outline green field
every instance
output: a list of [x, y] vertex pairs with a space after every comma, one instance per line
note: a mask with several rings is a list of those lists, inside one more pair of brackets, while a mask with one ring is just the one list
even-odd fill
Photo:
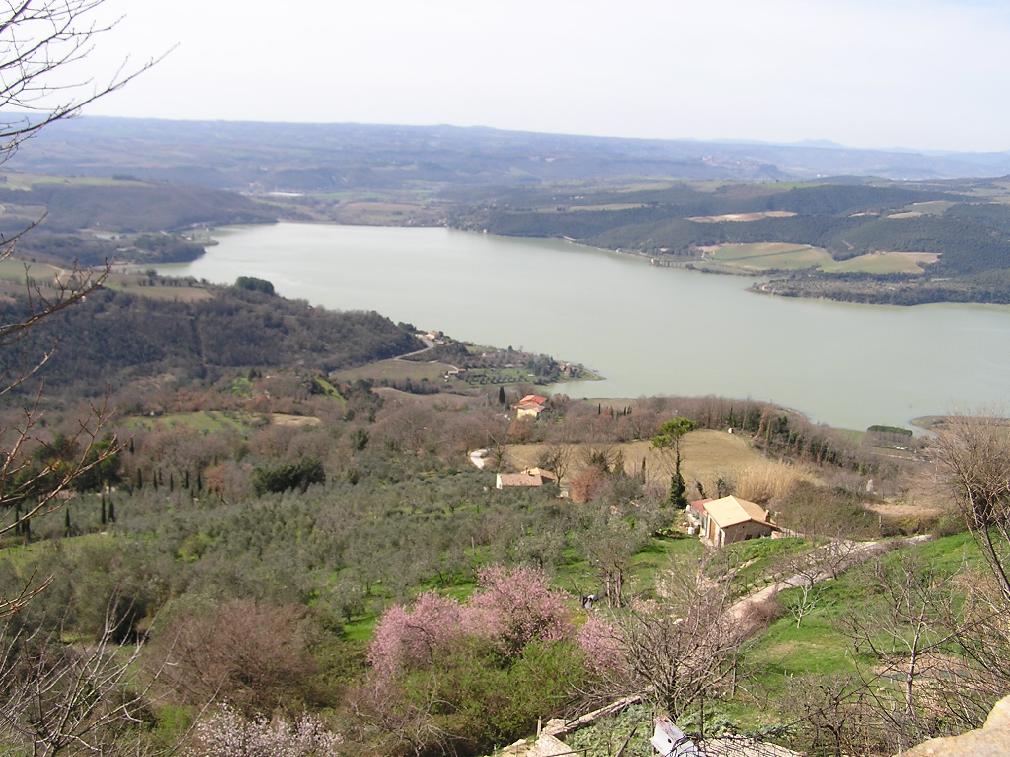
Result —
[[142, 186], [147, 183], [138, 180], [124, 179], [116, 179], [108, 177], [90, 176], [67, 177], [13, 172], [0, 174], [0, 186], [15, 190], [29, 190], [38, 185], [50, 185], [55, 184], [80, 187], [85, 186]]
[[923, 266], [933, 263], [939, 258], [935, 253], [913, 252], [875, 252], [862, 255], [845, 260], [835, 261], [821, 265], [821, 270], [828, 273], [906, 274], [919, 275], [924, 272]]
[[351, 369], [340, 371], [336, 376], [337, 380], [345, 382], [352, 382], [359, 379], [365, 379], [395, 381], [417, 381], [442, 382], [445, 373], [453, 368], [450, 364], [438, 362], [422, 362], [392, 358]]
[[[15, 259], [0, 260], [0, 279], [23, 282], [25, 277], [25, 262]], [[37, 278], [41, 277], [48, 278], [56, 273], [57, 269], [49, 265], [37, 263], [30, 263], [30, 275]]]
[[813, 246], [782, 243], [767, 243], [732, 244], [720, 246], [706, 259], [733, 268], [751, 271], [780, 270], [798, 270], [817, 267], [833, 260], [825, 250]]
[[[851, 638], [844, 632], [846, 616], [872, 610], [873, 598], [868, 596], [865, 575], [871, 566], [867, 565], [852, 569], [833, 581], [826, 582], [818, 588], [819, 602], [798, 628], [795, 619], [788, 614], [772, 623], [768, 629], [749, 643], [744, 651], [744, 664], [753, 677], [751, 690], [754, 702], [740, 701], [728, 709], [748, 727], [759, 727], [773, 720], [760, 704], [765, 694], [780, 698], [788, 688], [790, 678], [795, 675], [852, 672], [858, 665], [867, 669], [874, 661], [854, 652]], [[886, 562], [898, 561], [903, 554], [914, 553], [939, 574], [953, 574], [965, 566], [977, 563], [981, 556], [969, 534], [958, 534], [906, 550], [893, 551], [882, 559]], [[787, 607], [797, 599], [799, 589], [780, 592], [779, 599]]]
[[173, 413], [156, 416], [135, 416], [129, 420], [130, 425], [147, 429], [156, 428], [187, 428], [206, 433], [211, 433], [232, 430], [245, 434], [256, 425], [262, 425], [267, 422], [262, 416], [241, 412], [209, 410], [205, 411]]

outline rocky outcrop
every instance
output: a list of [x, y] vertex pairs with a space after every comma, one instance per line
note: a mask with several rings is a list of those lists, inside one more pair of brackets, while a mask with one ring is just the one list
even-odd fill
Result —
[[957, 755], [961, 757], [1000, 757], [1010, 754], [1010, 695], [998, 702], [990, 713], [982, 727], [957, 736], [935, 738], [918, 745], [902, 753], [901, 757], [935, 757]]

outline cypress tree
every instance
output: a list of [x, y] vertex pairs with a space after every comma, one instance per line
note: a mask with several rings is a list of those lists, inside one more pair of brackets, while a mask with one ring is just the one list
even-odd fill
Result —
[[135, 452], [135, 445], [134, 440], [131, 436], [128, 446], [129, 452], [132, 456]]
[[70, 509], [68, 505], [65, 509], [65, 516], [64, 533], [65, 537], [71, 536], [71, 532], [72, 526], [71, 522]]
[[507, 403], [507, 399], [505, 390], [503, 385], [499, 389], [498, 399], [500, 404], [504, 407]]
[[111, 501], [109, 501], [108, 506], [108, 512], [107, 516], [109, 522], [114, 523], [116, 519], [114, 507], [114, 503]]

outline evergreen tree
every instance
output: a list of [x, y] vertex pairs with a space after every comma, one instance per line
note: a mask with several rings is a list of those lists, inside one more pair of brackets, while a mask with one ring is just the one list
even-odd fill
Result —
[[498, 402], [503, 406], [507, 405], [507, 398], [504, 386], [499, 387]]
[[107, 515], [109, 523], [115, 523], [116, 519], [114, 505], [113, 501], [109, 501], [108, 506], [108, 511]]
[[186, 490], [190, 490], [190, 474], [188, 468], [183, 475], [183, 486]]
[[683, 477], [678, 470], [671, 478], [671, 484], [669, 498], [669, 504], [680, 509], [685, 508], [687, 503], [685, 495], [686, 487]]
[[679, 508], [685, 508], [688, 504], [684, 495], [686, 488], [681, 471], [681, 453], [680, 444], [682, 437], [694, 429], [697, 425], [691, 420], [684, 417], [675, 417], [662, 424], [657, 435], [652, 438], [651, 443], [654, 448], [664, 451], [668, 454], [671, 450], [674, 455], [674, 471], [671, 478], [670, 503]]
[[65, 514], [64, 533], [65, 537], [70, 537], [72, 529], [71, 518], [69, 505], [65, 509]]

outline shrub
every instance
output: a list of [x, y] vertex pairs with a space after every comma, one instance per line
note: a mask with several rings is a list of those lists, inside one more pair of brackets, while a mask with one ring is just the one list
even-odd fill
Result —
[[321, 721], [307, 714], [292, 722], [279, 718], [268, 720], [262, 716], [248, 720], [227, 705], [222, 705], [209, 718], [198, 723], [195, 728], [195, 744], [188, 752], [189, 757], [328, 757], [334, 754], [343, 741], [342, 736], [327, 730]]

